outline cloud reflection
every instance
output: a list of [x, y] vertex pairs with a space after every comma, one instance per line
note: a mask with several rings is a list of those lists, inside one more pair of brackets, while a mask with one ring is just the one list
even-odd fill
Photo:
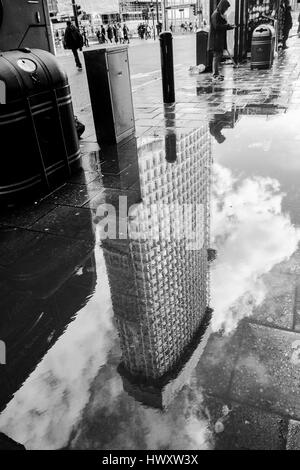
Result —
[[98, 284], [94, 295], [87, 304], [78, 314], [75, 321], [68, 326], [64, 334], [59, 339], [30, 376], [8, 405], [0, 417], [0, 427], [2, 431], [17, 441], [24, 444], [27, 449], [57, 449], [67, 444], [71, 430], [79, 418], [81, 413], [89, 398], [89, 390], [91, 383], [101, 366], [105, 363], [115, 337], [112, 321], [112, 309], [106, 272], [102, 253], [97, 250], [96, 256], [98, 280]]
[[208, 450], [213, 448], [213, 433], [210, 425], [209, 418], [206, 414], [203, 402], [203, 396], [197, 383], [191, 383], [185, 386], [171, 406], [167, 413], [163, 413], [149, 409], [144, 410], [144, 421], [147, 428], [146, 440], [148, 449], [187, 450]]
[[[113, 370], [108, 368], [105, 373], [105, 382], [103, 376], [96, 379], [92, 387], [91, 398], [84, 411], [81, 422], [76, 427], [76, 431], [70, 444], [72, 449], [101, 449], [108, 450], [119, 449], [134, 450], [139, 449], [158, 450], [211, 449], [213, 445], [213, 433], [210, 418], [203, 403], [204, 399], [199, 385], [195, 377], [191, 379], [178, 394], [172, 404], [164, 411], [144, 406], [122, 391], [120, 387], [121, 382], [119, 378], [112, 376]], [[118, 394], [113, 396], [109, 391], [112, 386], [118, 389]], [[117, 381], [119, 386], [115, 387]]]
[[214, 242], [218, 251], [218, 258], [212, 273], [212, 304], [215, 310], [212, 326], [215, 331], [223, 329], [227, 332], [232, 331], [241, 319], [251, 315], [254, 307], [260, 304], [265, 296], [266, 288], [262, 280], [262, 275], [268, 272], [277, 264], [288, 258], [296, 251], [300, 236], [300, 231], [292, 225], [288, 214], [283, 214], [281, 208], [284, 195], [280, 190], [280, 185], [277, 180], [264, 177], [259, 177], [240, 179], [233, 176], [232, 172], [216, 163], [214, 170], [213, 220], [212, 218]]

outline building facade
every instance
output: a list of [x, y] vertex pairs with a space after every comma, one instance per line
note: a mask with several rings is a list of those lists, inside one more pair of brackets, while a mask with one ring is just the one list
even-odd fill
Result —
[[78, 0], [77, 3], [81, 5], [82, 9], [85, 13], [95, 15], [93, 14], [108, 15], [118, 14], [120, 10], [120, 4], [119, 0]]
[[196, 0], [166, 0], [166, 14], [167, 26], [170, 27], [171, 25], [176, 28], [180, 28], [181, 24], [190, 23], [191, 21], [194, 25], [197, 19], [196, 10]]
[[58, 12], [58, 0], [47, 0], [48, 2], [48, 7], [50, 15], [51, 16], [56, 16]]
[[166, 20], [166, 25], [168, 30], [172, 24], [173, 30], [177, 31], [181, 29], [182, 24], [191, 24], [195, 27], [204, 26], [209, 24], [210, 10], [210, 0], [165, 0]]
[[[107, 15], [114, 15], [119, 14], [120, 7], [119, 0], [77, 0], [76, 4], [80, 5], [82, 11], [89, 15], [100, 15], [98, 16]], [[73, 11], [72, 4], [71, 0], [48, 0], [49, 3], [57, 3], [58, 14], [62, 16], [73, 15]]]
[[157, 22], [157, 10], [158, 12], [158, 17], [160, 22], [162, 19], [162, 4], [161, 0], [156, 1], [142, 0], [136, 0], [138, 1], [130, 0], [120, 0], [120, 12], [122, 16], [123, 21], [135, 21], [140, 23], [144, 21], [150, 21], [153, 19]]
[[[129, 390], [128, 384], [144, 383], [149, 385], [148, 389], [143, 388], [143, 397], [167, 376], [174, 374], [186, 360], [207, 314], [210, 299], [209, 292], [209, 271], [208, 250], [210, 242], [210, 191], [211, 169], [211, 141], [208, 125], [179, 138], [172, 144], [177, 159], [169, 164], [168, 148], [171, 142], [166, 139], [164, 150], [161, 139], [145, 141], [139, 149], [139, 170], [141, 202], [137, 202], [133, 211], [130, 215], [129, 235], [126, 240], [103, 240], [103, 247], [111, 290], [114, 313], [119, 333], [122, 352], [122, 376], [126, 378], [126, 389]], [[141, 390], [139, 385], [136, 389], [137, 396]], [[181, 209], [185, 210], [182, 218]], [[185, 232], [185, 227], [192, 229]], [[194, 237], [191, 246], [192, 232]]]
[[68, 0], [57, 0], [58, 14], [60, 16], [72, 16], [73, 14], [72, 2]]

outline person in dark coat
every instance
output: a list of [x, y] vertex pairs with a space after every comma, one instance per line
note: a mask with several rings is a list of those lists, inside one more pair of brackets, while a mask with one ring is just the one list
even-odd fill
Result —
[[107, 42], [108, 42], [106, 38], [106, 31], [103, 25], [101, 25], [101, 43], [103, 43], [103, 44]]
[[288, 0], [286, 0], [285, 3], [284, 13], [283, 24], [283, 42], [282, 47], [283, 49], [287, 49], [288, 47], [286, 43], [288, 39], [290, 31], [293, 25], [291, 10], [291, 7]]
[[113, 32], [115, 43], [117, 44], [119, 39], [118, 36], [118, 27], [116, 23], [114, 23], [113, 26]]
[[100, 30], [97, 30], [96, 32], [96, 36], [98, 40], [99, 44], [101, 44], [101, 35]]
[[226, 12], [230, 6], [229, 0], [221, 0], [216, 9], [213, 13], [211, 17], [211, 22], [209, 40], [209, 48], [213, 53], [213, 78], [221, 80], [225, 77], [219, 74], [219, 65], [223, 55], [223, 51], [227, 49], [227, 31], [232, 29], [236, 26], [229, 25], [225, 16]]
[[129, 44], [130, 43], [129, 36], [129, 29], [126, 24], [125, 22], [123, 28], [124, 43], [128, 42], [127, 43]]
[[82, 65], [79, 58], [78, 52], [79, 48], [81, 50], [83, 46], [83, 39], [79, 31], [71, 22], [72, 21], [67, 21], [67, 27], [65, 31], [64, 38], [64, 48], [72, 50], [77, 68], [82, 71]]
[[108, 39], [110, 42], [111, 44], [113, 39], [114, 34], [113, 33], [113, 29], [111, 25], [109, 23], [107, 30], [107, 35]]
[[87, 33], [85, 26], [82, 30], [81, 34], [82, 34], [83, 39], [83, 43], [85, 47], [89, 47], [89, 41]]

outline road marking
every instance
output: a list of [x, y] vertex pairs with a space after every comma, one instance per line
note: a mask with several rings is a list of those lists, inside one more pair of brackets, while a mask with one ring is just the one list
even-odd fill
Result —
[[146, 77], [153, 74], [161, 72], [160, 71], [160, 69], [156, 70], [150, 72], [144, 73], [139, 73], [131, 76], [132, 79], [137, 79]]
[[[139, 89], [149, 85], [153, 83], [157, 82], [157, 80], [161, 80], [161, 75], [159, 75], [159, 76], [147, 82], [141, 83], [143, 84], [138, 85], [132, 89], [133, 93], [134, 93]], [[159, 73], [162, 71], [158, 70], [156, 71], [150, 72], [146, 75], [154, 74], [155, 73]], [[174, 66], [174, 69], [176, 69], [183, 66], [181, 65], [183, 64], [178, 64]]]

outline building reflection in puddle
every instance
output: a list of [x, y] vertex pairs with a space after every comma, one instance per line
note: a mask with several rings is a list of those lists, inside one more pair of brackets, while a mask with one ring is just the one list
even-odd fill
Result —
[[135, 205], [129, 208], [128, 238], [112, 240], [108, 238], [102, 241], [112, 298], [114, 313], [122, 350], [122, 360], [118, 370], [122, 377], [125, 390], [137, 400], [148, 405], [162, 408], [168, 405], [184, 384], [188, 374], [196, 365], [204, 345], [201, 340], [207, 328], [211, 316], [209, 287], [210, 229], [211, 151], [211, 146], [208, 125], [183, 134], [173, 132], [164, 138], [148, 137], [140, 139], [138, 153], [139, 189], [135, 184], [136, 196]]

